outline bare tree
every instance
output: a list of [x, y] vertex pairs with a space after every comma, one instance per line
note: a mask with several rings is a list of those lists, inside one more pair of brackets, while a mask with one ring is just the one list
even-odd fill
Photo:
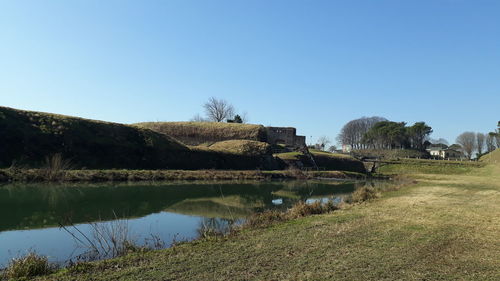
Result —
[[446, 139], [442, 138], [437, 138], [439, 139], [432, 139], [428, 140], [431, 142], [429, 143], [436, 144], [443, 144], [447, 146], [449, 145], [449, 143]]
[[476, 136], [476, 148], [479, 156], [482, 155], [484, 146], [485, 146], [486, 135], [482, 133], [477, 133]]
[[360, 149], [367, 148], [367, 144], [363, 143], [363, 138], [366, 133], [378, 122], [383, 121], [387, 121], [387, 119], [380, 117], [364, 117], [350, 121], [343, 126], [340, 133], [337, 137], [338, 143], [342, 145], [350, 145], [354, 149]]
[[207, 122], [208, 120], [203, 117], [199, 114], [197, 114], [189, 121], [196, 122]]
[[317, 143], [318, 147], [322, 150], [325, 150], [326, 146], [330, 143], [331, 143], [330, 139], [326, 136], [322, 136], [318, 139]]
[[247, 123], [251, 120], [250, 119], [248, 115], [248, 113], [249, 112], [245, 111], [241, 114], [240, 115], [242, 122], [243, 123]]
[[234, 107], [225, 100], [216, 98], [212, 96], [204, 105], [205, 112], [207, 117], [210, 121], [217, 122], [221, 122], [229, 118], [233, 118], [235, 112]]
[[328, 150], [330, 152], [335, 152], [337, 149], [338, 148], [334, 145], [333, 145], [329, 147]]
[[456, 141], [462, 148], [462, 150], [466, 156], [470, 159], [472, 158], [472, 154], [476, 148], [476, 134], [472, 132], [465, 132], [463, 133], [457, 137]]

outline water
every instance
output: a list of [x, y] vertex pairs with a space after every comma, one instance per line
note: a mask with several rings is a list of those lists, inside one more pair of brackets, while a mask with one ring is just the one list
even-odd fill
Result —
[[333, 200], [338, 203], [347, 198], [355, 189], [366, 183], [315, 181], [288, 181], [284, 182], [262, 182], [224, 183], [206, 182], [166, 183], [100, 184], [11, 184], [0, 186], [0, 268], [6, 265], [11, 258], [23, 255], [30, 251], [49, 257], [50, 261], [63, 264], [89, 250], [80, 244], [66, 231], [59, 224], [65, 225], [82, 240], [78, 230], [90, 238], [95, 230], [93, 222], [103, 221], [103, 225], [110, 227], [125, 225], [131, 238], [139, 244], [148, 243], [153, 236], [159, 238], [166, 248], [176, 241], [191, 240], [198, 237], [200, 227], [207, 226], [225, 227], [233, 223], [240, 223], [252, 213], [274, 208], [285, 209], [300, 200], [308, 202]]

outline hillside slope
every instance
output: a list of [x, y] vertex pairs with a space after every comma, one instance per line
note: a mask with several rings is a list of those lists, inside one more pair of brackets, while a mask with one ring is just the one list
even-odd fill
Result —
[[490, 163], [500, 163], [500, 148], [497, 149], [487, 154], [482, 156], [480, 159], [480, 161]]
[[134, 124], [133, 125], [141, 128], [145, 128], [169, 135], [185, 144], [190, 145], [211, 144], [222, 141], [231, 140], [242, 140], [265, 141], [267, 140], [267, 131], [262, 125], [244, 124], [234, 123], [200, 122], [146, 122]]
[[181, 166], [178, 158], [189, 152], [187, 147], [168, 136], [149, 130], [121, 124], [97, 121], [74, 117], [38, 112], [18, 110], [0, 106], [0, 166], [5, 167], [11, 165], [13, 161], [32, 166], [42, 165], [46, 158], [60, 152], [65, 159], [70, 159], [73, 164], [79, 167], [96, 168], [155, 168], [175, 166]]
[[14, 162], [17, 166], [38, 168], [45, 166], [46, 158], [61, 154], [62, 158], [71, 162], [71, 168], [79, 169], [83, 168], [92, 169], [236, 169], [240, 170], [259, 169], [275, 169], [280, 167], [271, 155], [244, 155], [227, 151], [219, 151], [191, 148], [164, 134], [140, 127], [53, 114], [20, 110], [0, 106], [0, 167], [10, 167]]

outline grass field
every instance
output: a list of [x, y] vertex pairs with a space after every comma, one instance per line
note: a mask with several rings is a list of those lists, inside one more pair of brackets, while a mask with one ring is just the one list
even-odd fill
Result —
[[39, 280], [500, 280], [500, 219], [500, 165], [472, 166], [470, 171], [459, 173], [453, 168], [447, 174], [444, 169], [439, 173], [407, 173], [419, 183], [385, 193], [379, 198], [369, 202], [348, 206], [329, 214], [311, 216], [275, 224], [270, 227], [249, 229], [225, 238], [202, 240], [180, 245], [170, 249], [134, 254], [111, 260], [96, 262], [64, 270]]

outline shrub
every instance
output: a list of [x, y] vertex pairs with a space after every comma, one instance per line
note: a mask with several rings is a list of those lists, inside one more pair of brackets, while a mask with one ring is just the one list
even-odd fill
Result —
[[355, 202], [361, 202], [373, 199], [377, 197], [377, 194], [374, 188], [372, 187], [368, 187], [364, 186], [355, 190], [352, 195], [352, 201]]
[[43, 172], [44, 179], [49, 181], [58, 180], [56, 179], [63, 180], [66, 173], [64, 171], [72, 168], [71, 160], [64, 159], [60, 152], [52, 155], [45, 158], [45, 165], [42, 170]]
[[19, 258], [12, 259], [12, 260], [6, 269], [4, 274], [7, 279], [23, 279], [38, 276], [49, 274], [53, 271], [53, 268], [48, 261], [47, 257], [40, 256], [33, 252], [29, 252], [26, 256]]
[[321, 214], [333, 211], [337, 209], [338, 209], [330, 200], [327, 204], [323, 204], [319, 201], [313, 202], [315, 203], [308, 204], [305, 202], [301, 201], [294, 205], [292, 208], [288, 210], [288, 214], [290, 218], [296, 218], [317, 214]]
[[254, 214], [247, 219], [244, 226], [247, 227], [262, 227], [270, 225], [274, 223], [286, 220], [286, 213], [282, 211], [276, 210], [268, 210], [263, 212]]
[[259, 213], [257, 213], [248, 218], [244, 226], [245, 227], [263, 227], [268, 226], [274, 223], [298, 218], [316, 214], [322, 214], [326, 213], [331, 212], [339, 208], [331, 201], [325, 204], [319, 201], [309, 204], [305, 202], [301, 201], [294, 205], [289, 209], [285, 212], [277, 210], [269, 210]]

